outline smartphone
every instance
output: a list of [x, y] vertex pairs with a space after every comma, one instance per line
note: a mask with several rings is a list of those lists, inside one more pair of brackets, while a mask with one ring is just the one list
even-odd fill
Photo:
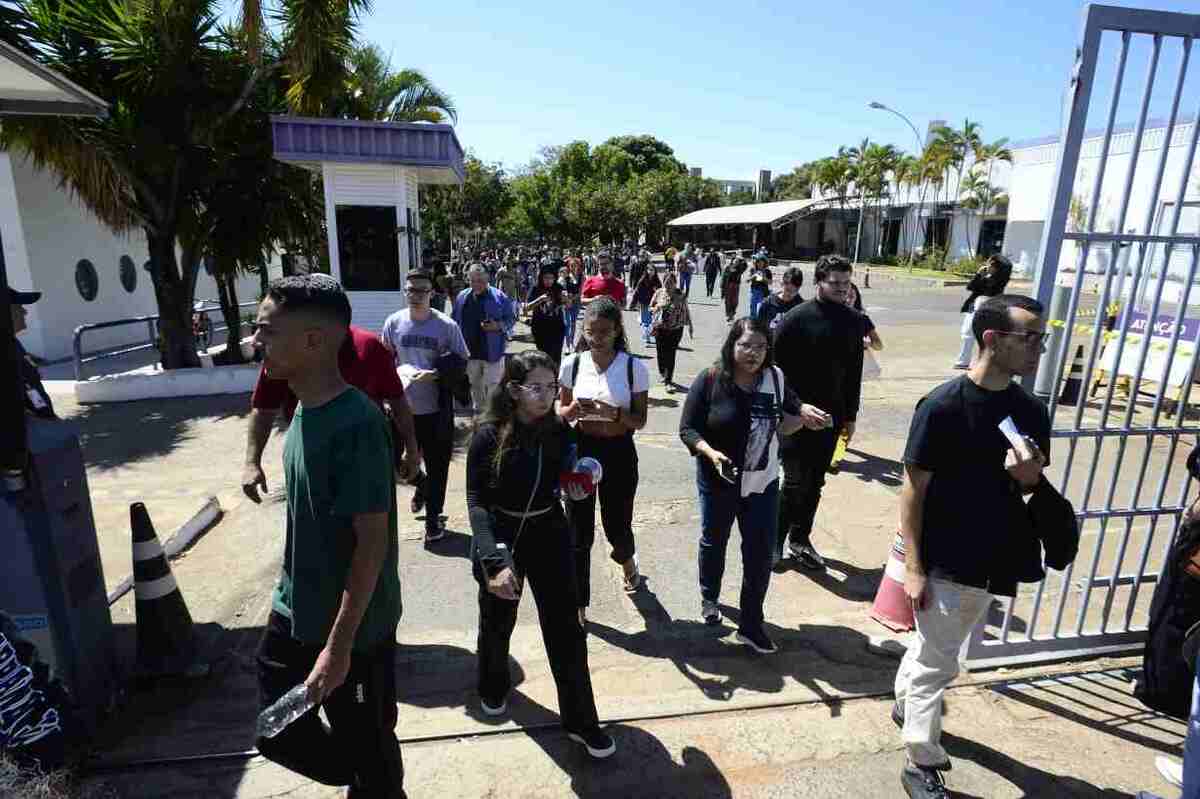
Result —
[[731, 483], [736, 483], [740, 470], [730, 461], [726, 460], [721, 462], [720, 467], [720, 474], [722, 478]]

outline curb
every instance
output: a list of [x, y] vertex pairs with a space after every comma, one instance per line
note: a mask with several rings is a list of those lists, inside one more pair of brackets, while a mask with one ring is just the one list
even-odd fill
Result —
[[[173, 558], [192, 544], [198, 537], [212, 528], [223, 515], [223, 511], [216, 496], [210, 496], [198, 510], [182, 525], [173, 532], [163, 545], [164, 554], [169, 559]], [[132, 589], [134, 583], [132, 575], [128, 575], [107, 595], [108, 604], [112, 605]]]

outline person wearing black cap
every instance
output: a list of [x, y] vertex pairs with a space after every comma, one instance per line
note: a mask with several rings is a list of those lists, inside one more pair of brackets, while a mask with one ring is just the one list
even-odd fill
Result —
[[26, 329], [27, 306], [37, 302], [41, 297], [41, 292], [24, 292], [9, 288], [9, 295], [14, 336], [14, 344], [19, 357], [25, 408], [27, 412], [40, 418], [53, 419], [57, 418], [50, 398], [43, 385], [37, 363], [33, 356], [29, 355], [16, 337]]

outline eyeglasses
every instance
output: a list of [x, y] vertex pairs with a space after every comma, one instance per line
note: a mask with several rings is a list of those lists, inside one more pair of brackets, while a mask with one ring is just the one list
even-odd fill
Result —
[[408, 295], [417, 296], [429, 295], [432, 291], [432, 289], [422, 289], [411, 287], [406, 287], [404, 292]]
[[997, 335], [1013, 336], [1017, 336], [1022, 338], [1026, 346], [1034, 346], [1032, 345], [1044, 346], [1051, 334], [1047, 332], [1027, 331], [999, 331], [994, 331]]
[[523, 392], [534, 397], [554, 396], [559, 390], [559, 386], [558, 382], [553, 382], [548, 384], [518, 384], [517, 388]]
[[744, 352], [759, 353], [765, 353], [768, 349], [768, 344], [751, 344], [739, 341], [734, 345], [737, 349]]

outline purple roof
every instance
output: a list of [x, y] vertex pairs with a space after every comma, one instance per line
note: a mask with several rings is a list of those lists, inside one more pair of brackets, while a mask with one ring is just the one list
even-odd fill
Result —
[[314, 169], [324, 162], [353, 163], [370, 163], [409, 166], [417, 169], [421, 182], [446, 184], [461, 183], [464, 177], [463, 151], [452, 126], [440, 124], [387, 122], [285, 116], [273, 116], [271, 120], [275, 159]]

